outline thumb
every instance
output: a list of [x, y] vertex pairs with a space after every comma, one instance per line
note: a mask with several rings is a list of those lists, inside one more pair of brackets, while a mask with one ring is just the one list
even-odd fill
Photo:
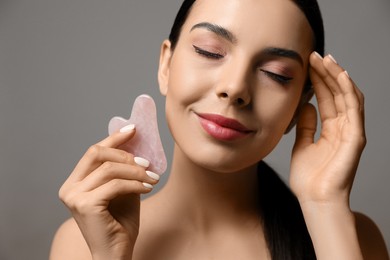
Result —
[[303, 148], [313, 143], [314, 143], [314, 136], [316, 131], [317, 125], [317, 114], [316, 109], [312, 104], [308, 103], [306, 103], [302, 108], [300, 116], [297, 123], [296, 130], [296, 138], [294, 146], [294, 150], [298, 149]]

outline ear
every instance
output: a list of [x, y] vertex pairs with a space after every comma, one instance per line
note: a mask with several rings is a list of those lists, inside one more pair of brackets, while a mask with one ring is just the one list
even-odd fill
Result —
[[285, 132], [287, 135], [296, 124], [300, 115], [301, 110], [304, 105], [310, 101], [314, 94], [314, 91], [312, 87], [310, 89], [303, 92], [299, 103], [292, 119]]
[[171, 44], [169, 40], [164, 40], [161, 46], [158, 73], [158, 80], [160, 92], [162, 95], [166, 96], [168, 89], [169, 75], [170, 69], [170, 65], [172, 53], [171, 48]]

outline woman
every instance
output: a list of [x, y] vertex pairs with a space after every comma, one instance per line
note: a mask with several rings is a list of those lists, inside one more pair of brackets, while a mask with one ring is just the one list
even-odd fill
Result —
[[[51, 259], [323, 259], [388, 259], [387, 251], [380, 233], [373, 222], [362, 214], [352, 212], [349, 206], [349, 195], [361, 153], [365, 145], [363, 96], [345, 71], [330, 55], [323, 58], [323, 33], [321, 17], [316, 1], [258, 0], [199, 0], [184, 2], [171, 31], [170, 38], [162, 43], [158, 78], [161, 92], [166, 98], [166, 115], [175, 143], [173, 160], [168, 182], [160, 192], [140, 203], [140, 194], [149, 193], [160, 177], [147, 170], [148, 162], [118, 149], [120, 145], [132, 138], [137, 131], [130, 125], [92, 146], [82, 158], [60, 190], [60, 197], [70, 209], [74, 218], [61, 225], [53, 243]], [[290, 178], [290, 191], [270, 168], [261, 161], [271, 152], [283, 135], [298, 119], [296, 139], [292, 155]], [[312, 85], [317, 98], [322, 126], [320, 138], [314, 142], [316, 127], [316, 109], [307, 102], [312, 94]]]

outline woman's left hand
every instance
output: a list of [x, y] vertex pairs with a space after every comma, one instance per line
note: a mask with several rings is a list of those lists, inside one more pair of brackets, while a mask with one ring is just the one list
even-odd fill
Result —
[[316, 202], [325, 203], [342, 201], [348, 203], [350, 192], [361, 155], [366, 143], [364, 124], [364, 99], [363, 95], [343, 68], [339, 66], [330, 55], [323, 58], [313, 52], [310, 57], [310, 75], [318, 105], [321, 122], [321, 130], [319, 138], [315, 140], [317, 121], [316, 109], [310, 104], [304, 105], [297, 125], [296, 140], [292, 155], [290, 179], [290, 185], [300, 202]]

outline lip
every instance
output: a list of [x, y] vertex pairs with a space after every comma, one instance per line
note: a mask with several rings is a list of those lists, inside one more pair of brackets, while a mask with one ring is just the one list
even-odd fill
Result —
[[195, 115], [199, 116], [198, 117], [201, 125], [206, 132], [210, 135], [216, 139], [226, 141], [230, 141], [244, 137], [253, 132], [253, 131], [249, 129], [237, 120], [229, 118], [216, 114], [200, 113]]

